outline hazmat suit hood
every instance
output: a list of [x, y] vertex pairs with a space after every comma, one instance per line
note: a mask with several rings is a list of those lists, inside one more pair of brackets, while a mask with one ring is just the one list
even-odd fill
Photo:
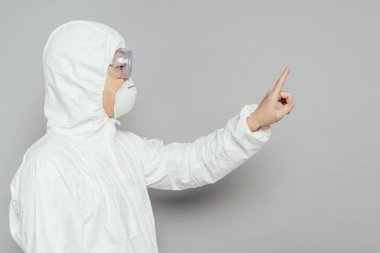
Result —
[[45, 45], [43, 52], [43, 68], [46, 93], [44, 107], [44, 113], [47, 120], [47, 132], [58, 132], [71, 135], [80, 135], [92, 137], [104, 137], [106, 126], [111, 127], [115, 131], [115, 122], [120, 125], [119, 121], [113, 118], [109, 118], [103, 108], [102, 99], [104, 86], [107, 74], [109, 64], [111, 64], [114, 53], [117, 49], [126, 46], [125, 39], [116, 31], [107, 25], [93, 21], [79, 20], [75, 20], [58, 26], [50, 35]]

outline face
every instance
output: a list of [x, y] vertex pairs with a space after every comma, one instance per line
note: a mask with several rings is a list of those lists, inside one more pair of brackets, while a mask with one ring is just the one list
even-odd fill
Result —
[[[128, 78], [119, 78], [115, 77], [115, 73], [120, 75], [118, 76], [123, 76], [122, 73], [124, 73], [125, 69], [121, 64], [114, 60], [116, 59], [116, 58], [121, 56], [125, 56], [125, 55], [122, 50], [116, 50], [113, 60], [112, 65], [111, 67], [111, 64], [108, 68], [108, 72], [106, 82], [116, 93], [118, 90], [127, 79]], [[113, 117], [114, 113], [113, 109], [115, 104], [115, 95], [112, 91], [108, 86], [104, 84], [103, 93], [103, 106], [104, 110], [108, 116], [109, 117]]]

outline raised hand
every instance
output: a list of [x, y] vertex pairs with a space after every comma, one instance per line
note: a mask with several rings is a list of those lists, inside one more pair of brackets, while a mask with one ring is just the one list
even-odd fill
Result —
[[[257, 131], [261, 126], [275, 123], [282, 119], [285, 115], [290, 113], [294, 106], [293, 97], [291, 93], [287, 91], [282, 90], [287, 77], [290, 71], [290, 67], [287, 66], [273, 88], [269, 90], [265, 96], [260, 103], [256, 110], [249, 115], [246, 119], [251, 131]], [[283, 106], [279, 106], [278, 102], [280, 102]]]

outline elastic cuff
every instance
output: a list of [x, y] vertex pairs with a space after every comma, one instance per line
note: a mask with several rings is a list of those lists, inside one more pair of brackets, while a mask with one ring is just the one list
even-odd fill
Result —
[[252, 142], [257, 143], [263, 143], [267, 142], [270, 137], [271, 133], [271, 125], [265, 125], [261, 126], [261, 128], [253, 132], [251, 130], [248, 125], [247, 121], [247, 117], [258, 108], [258, 104], [248, 104], [250, 105], [245, 105], [240, 112], [238, 125], [237, 127], [237, 131]]

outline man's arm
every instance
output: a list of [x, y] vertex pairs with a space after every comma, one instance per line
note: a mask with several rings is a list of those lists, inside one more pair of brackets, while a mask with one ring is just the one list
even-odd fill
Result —
[[225, 126], [216, 130], [205, 136], [200, 137], [192, 142], [173, 142], [165, 145], [163, 141], [159, 139], [149, 139], [136, 136], [141, 144], [142, 152], [142, 160], [146, 184], [150, 188], [170, 190], [180, 190], [197, 187], [207, 184], [215, 183], [222, 178], [238, 167], [252, 156], [257, 153], [268, 140], [271, 133], [271, 125], [265, 125], [255, 131], [251, 131], [250, 126], [248, 126], [247, 117], [257, 108], [257, 104], [252, 104], [243, 106], [240, 112], [230, 119]]

